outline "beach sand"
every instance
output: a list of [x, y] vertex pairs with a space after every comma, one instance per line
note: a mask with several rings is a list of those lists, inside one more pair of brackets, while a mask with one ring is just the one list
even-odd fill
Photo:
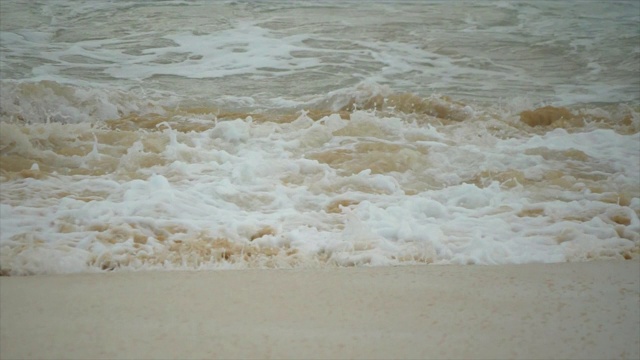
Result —
[[493, 266], [423, 266], [297, 270], [244, 270], [201, 272], [129, 272], [0, 278], [0, 357], [4, 359], [25, 358], [87, 359], [286, 358], [353, 358], [374, 359], [479, 358], [640, 359], [640, 261], [626, 261], [596, 261], [584, 263]]

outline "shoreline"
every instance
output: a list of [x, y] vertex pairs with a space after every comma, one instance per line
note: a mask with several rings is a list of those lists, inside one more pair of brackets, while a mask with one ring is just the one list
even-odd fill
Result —
[[254, 270], [119, 272], [98, 274], [44, 275], [20, 277], [0, 277], [0, 358], [134, 359], [185, 358], [466, 358], [609, 358], [640, 358], [640, 261], [636, 259], [552, 264], [503, 265], [448, 265], [272, 270]]

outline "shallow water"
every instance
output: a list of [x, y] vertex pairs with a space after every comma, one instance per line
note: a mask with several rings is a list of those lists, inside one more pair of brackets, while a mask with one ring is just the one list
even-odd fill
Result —
[[491, 264], [578, 261], [602, 258], [637, 258], [640, 244], [640, 7], [637, 2], [432, 2], [369, 2], [129, 1], [3, 1], [0, 5], [0, 273], [7, 275], [136, 269], [201, 269], [261, 267], [310, 267], [413, 264]]

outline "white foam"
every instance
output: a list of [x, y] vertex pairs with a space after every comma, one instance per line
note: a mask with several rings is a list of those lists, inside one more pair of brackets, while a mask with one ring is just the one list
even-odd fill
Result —
[[[246, 120], [221, 121], [191, 141], [165, 124], [160, 133], [169, 140], [160, 154], [169, 161], [167, 165], [136, 169], [139, 179], [115, 180], [87, 177], [79, 181], [66, 182], [65, 177], [4, 183], [3, 187], [9, 192], [19, 189], [42, 194], [26, 203], [4, 198], [2, 209], [3, 218], [17, 220], [3, 222], [2, 240], [3, 254], [12, 254], [17, 243], [43, 241], [44, 247], [34, 252], [19, 252], [4, 260], [25, 272], [52, 272], [85, 271], [93, 256], [121, 264], [122, 268], [154, 267], [139, 260], [163, 251], [167, 241], [184, 241], [198, 233], [214, 238], [226, 238], [242, 246], [277, 247], [286, 246], [295, 248], [302, 264], [309, 266], [324, 258], [336, 265], [378, 265], [415, 262], [492, 264], [583, 259], [600, 254], [615, 256], [620, 250], [633, 248], [640, 239], [640, 222], [632, 207], [638, 208], [638, 197], [632, 200], [631, 208], [589, 199], [565, 189], [563, 196], [582, 200], [546, 201], [532, 197], [528, 187], [505, 188], [495, 181], [483, 187], [464, 182], [466, 171], [476, 172], [481, 169], [459, 159], [482, 156], [486, 169], [515, 167], [525, 171], [533, 162], [543, 175], [554, 164], [524, 153], [528, 149], [545, 147], [554, 150], [574, 149], [584, 151], [598, 164], [606, 161], [610, 167], [599, 170], [627, 174], [614, 180], [622, 184], [633, 181], [633, 153], [627, 147], [638, 140], [636, 135], [620, 135], [610, 130], [570, 133], [559, 129], [527, 138], [429, 147], [431, 151], [449, 151], [449, 157], [433, 163], [435, 168], [425, 170], [434, 176], [441, 172], [457, 175], [439, 189], [426, 189], [414, 195], [406, 195], [403, 188], [408, 180], [401, 174], [375, 174], [368, 169], [349, 175], [340, 173], [327, 165], [295, 155], [300, 147], [323, 148], [339, 146], [344, 137], [331, 137], [321, 142], [291, 142], [291, 138], [303, 138], [308, 134], [330, 134], [349, 126], [382, 128], [390, 139], [421, 130], [445, 143], [454, 144], [466, 137], [394, 118], [379, 117], [374, 112], [354, 112], [351, 122], [331, 116], [315, 123], [304, 115], [290, 124], [258, 123]], [[90, 191], [104, 194], [88, 202], [65, 197], [54, 207], [45, 208], [47, 192], [63, 190], [75, 193]], [[97, 241], [98, 232], [86, 230], [96, 226], [111, 228], [112, 237], [125, 236], [113, 244]], [[127, 150], [128, 154], [120, 160], [122, 167], [146, 153], [138, 140]], [[325, 205], [340, 198], [356, 201], [354, 205], [342, 207], [339, 213], [326, 212]], [[620, 238], [608, 220], [617, 214], [630, 220]], [[157, 240], [162, 228], [178, 225], [185, 230], [171, 235], [164, 243]], [[50, 224], [75, 227], [76, 232], [48, 236]], [[529, 205], [543, 209], [533, 217], [515, 215]], [[198, 266], [253, 266], [248, 263], [209, 262]], [[581, 222], [562, 220], [582, 213], [588, 219], [590, 213], [598, 215]], [[250, 239], [265, 226], [273, 229], [250, 244]], [[86, 157], [107, 155], [95, 152], [99, 145], [94, 137], [92, 150]], [[41, 254], [52, 250], [53, 263], [44, 263]], [[146, 244], [134, 242], [134, 236], [144, 236]], [[284, 178], [295, 179], [293, 184], [282, 183]], [[292, 263], [279, 259], [280, 267]], [[57, 250], [61, 244], [73, 250]], [[161, 266], [192, 266], [167, 263]]]
[[[301, 4], [168, 1], [158, 4], [56, 1], [29, 5], [42, 13], [36, 16], [18, 0], [4, 0], [3, 5], [31, 21], [20, 22], [0, 13], [3, 77], [0, 88], [0, 182], [0, 265], [14, 274], [50, 273], [120, 269], [193, 269], [420, 264], [489, 264], [577, 261], [599, 258], [622, 258], [636, 254], [640, 241], [640, 145], [637, 83], [638, 70], [632, 56], [637, 49], [637, 4], [589, 5], [576, 10], [571, 4], [543, 2], [451, 4], [330, 2]], [[539, 104], [566, 104], [587, 117], [585, 126], [572, 128], [530, 127], [520, 122], [518, 114]], [[391, 108], [391, 98], [408, 99], [416, 108]], [[629, 102], [615, 109], [605, 102]]]
[[528, 149], [539, 148], [544, 148], [552, 150], [578, 150], [599, 161], [603, 168], [613, 166], [615, 172], [634, 177], [640, 173], [640, 164], [637, 160], [637, 156], [640, 151], [640, 134], [623, 135], [609, 129], [598, 129], [586, 132], [569, 133], [563, 129], [556, 129], [541, 136], [533, 136], [524, 143], [519, 140], [512, 139], [501, 142], [498, 146], [508, 149], [516, 150], [524, 152]]

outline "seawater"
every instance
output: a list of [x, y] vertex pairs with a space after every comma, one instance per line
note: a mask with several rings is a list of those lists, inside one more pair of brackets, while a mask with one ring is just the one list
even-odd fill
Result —
[[497, 264], [637, 258], [640, 240], [640, 4], [636, 1], [501, 1], [455, 2], [433, 1], [101, 1], [0, 1], [0, 273], [4, 275], [129, 270], [272, 268], [422, 264]]

